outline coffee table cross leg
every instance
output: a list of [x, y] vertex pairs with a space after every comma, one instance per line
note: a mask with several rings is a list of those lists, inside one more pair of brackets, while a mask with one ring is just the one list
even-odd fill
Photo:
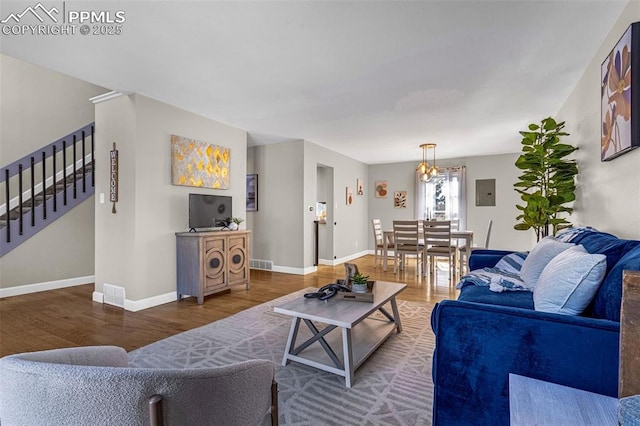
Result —
[[393, 313], [395, 324], [396, 322], [396, 327], [397, 333], [401, 333], [402, 331], [402, 326], [398, 308], [396, 299], [394, 296], [390, 301]]
[[382, 307], [380, 307], [379, 310], [384, 316], [392, 322], [395, 322], [395, 318], [390, 314]]
[[399, 313], [397, 306], [397, 303], [394, 297], [390, 301], [393, 313], [393, 316], [383, 307], [379, 307], [378, 310], [390, 321], [395, 323], [397, 331], [399, 334], [402, 330]]
[[323, 337], [337, 327], [334, 325], [330, 325], [326, 327], [320, 332], [315, 325], [309, 319], [303, 319], [304, 322], [313, 334], [313, 336], [296, 348], [292, 348], [290, 353], [293, 355], [297, 355], [313, 343], [318, 341], [338, 369], [343, 367], [337, 356], [333, 350]]

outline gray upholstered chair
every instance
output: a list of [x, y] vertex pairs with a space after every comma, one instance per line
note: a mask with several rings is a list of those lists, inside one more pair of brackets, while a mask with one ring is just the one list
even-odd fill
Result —
[[163, 369], [135, 368], [128, 367], [128, 357], [124, 349], [112, 345], [61, 349], [12, 355], [0, 359], [0, 422], [2, 426], [19, 425], [88, 425], [92, 424], [125, 425], [252, 425], [277, 424], [277, 390], [274, 379], [275, 366], [271, 361], [253, 360], [216, 368]]

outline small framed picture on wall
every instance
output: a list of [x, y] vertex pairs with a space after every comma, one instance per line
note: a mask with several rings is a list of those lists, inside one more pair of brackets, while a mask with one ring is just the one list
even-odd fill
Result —
[[395, 191], [394, 194], [394, 208], [407, 208], [407, 191]]
[[387, 198], [388, 192], [388, 182], [386, 181], [376, 181], [375, 184], [375, 197], [378, 198]]
[[246, 211], [258, 211], [258, 174], [250, 174], [246, 176]]

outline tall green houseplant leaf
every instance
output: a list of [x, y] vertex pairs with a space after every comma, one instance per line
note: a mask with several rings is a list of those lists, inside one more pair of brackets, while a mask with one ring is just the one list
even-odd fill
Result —
[[538, 241], [549, 234], [550, 228], [554, 236], [561, 229], [572, 225], [563, 217], [570, 213], [574, 210], [566, 205], [575, 200], [575, 180], [578, 170], [575, 160], [565, 159], [578, 148], [561, 142], [561, 137], [570, 135], [563, 131], [565, 122], [558, 123], [553, 118], [549, 117], [542, 120], [540, 124], [530, 124], [527, 131], [521, 131], [522, 139], [522, 152], [515, 164], [522, 173], [514, 186], [516, 191], [520, 194], [523, 204], [515, 205], [520, 212], [516, 219], [518, 223], [513, 227], [517, 230], [534, 230]]

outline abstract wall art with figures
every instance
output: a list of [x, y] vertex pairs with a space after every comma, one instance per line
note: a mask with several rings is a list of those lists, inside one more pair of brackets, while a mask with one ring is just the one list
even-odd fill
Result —
[[638, 100], [640, 93], [640, 23], [634, 23], [629, 27], [602, 64], [601, 75], [601, 161], [608, 161], [640, 146], [640, 104]]

